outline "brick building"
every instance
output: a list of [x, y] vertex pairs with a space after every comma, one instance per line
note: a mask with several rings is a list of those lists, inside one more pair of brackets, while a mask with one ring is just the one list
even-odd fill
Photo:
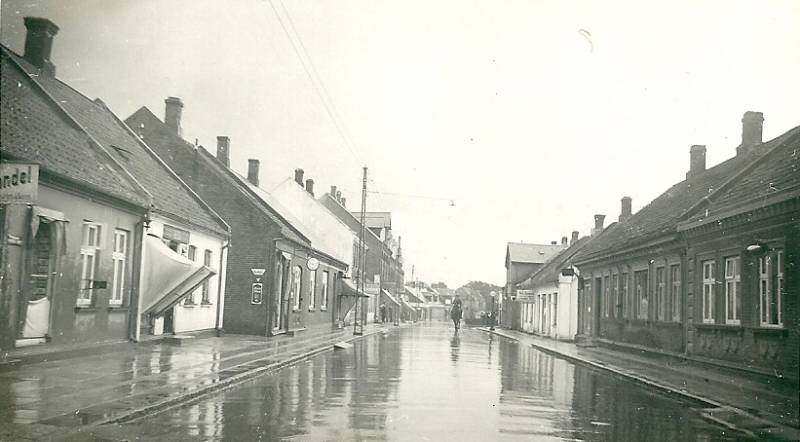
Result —
[[[231, 248], [228, 254], [224, 317], [227, 331], [235, 333], [270, 335], [301, 330], [309, 326], [330, 326], [335, 317], [339, 281], [347, 266], [314, 247], [309, 230], [271, 195], [259, 187], [259, 160], [249, 160], [247, 178], [229, 168], [230, 139], [223, 136], [217, 138], [216, 157], [202, 147], [186, 142], [180, 135], [182, 101], [171, 96], [166, 102], [164, 123], [144, 106], [126, 120], [127, 124], [154, 148], [198, 194], [232, 224]], [[315, 260], [320, 266], [312, 270]]]
[[580, 252], [575, 261], [582, 271], [583, 293], [595, 308], [581, 312], [592, 336], [601, 342], [705, 358], [755, 369], [774, 370], [796, 379], [798, 367], [798, 308], [796, 268], [798, 248], [798, 203], [800, 128], [795, 128], [768, 142], [761, 142], [763, 117], [760, 113], [746, 112], [743, 119], [742, 139], [735, 156], [711, 168], [705, 168], [705, 146], [691, 146], [690, 167], [685, 180], [674, 185], [638, 212], [609, 228], [607, 232]]

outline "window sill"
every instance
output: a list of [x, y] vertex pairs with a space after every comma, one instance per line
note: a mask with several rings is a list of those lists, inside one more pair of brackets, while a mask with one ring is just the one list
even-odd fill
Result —
[[327, 308], [326, 307], [322, 307], [321, 306], [320, 311], [325, 312], [323, 311], [327, 311]]
[[695, 327], [701, 329], [713, 330], [732, 331], [742, 331], [743, 329], [742, 325], [707, 323], [700, 323], [695, 325]]
[[310, 312], [313, 312], [317, 310], [314, 308], [308, 308], [309, 313]]
[[108, 306], [107, 309], [110, 312], [125, 312], [129, 310], [129, 307], [121, 305], [115, 305], [111, 306]]
[[96, 312], [98, 309], [96, 307], [88, 306], [77, 306], [73, 308], [76, 313], [85, 313]]
[[214, 305], [210, 303], [201, 303], [200, 306], [202, 308], [210, 308]]
[[292, 310], [292, 312], [298, 312], [301, 310], [297, 307], [293, 307]]
[[192, 303], [189, 303], [181, 305], [185, 308], [193, 308], [197, 306], [196, 304]]
[[779, 335], [788, 335], [788, 330], [782, 326], [759, 326], [757, 327], [746, 327], [750, 330], [756, 334]]

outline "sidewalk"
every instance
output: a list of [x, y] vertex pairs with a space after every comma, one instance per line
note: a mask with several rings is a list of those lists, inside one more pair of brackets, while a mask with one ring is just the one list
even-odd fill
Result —
[[800, 430], [798, 426], [798, 386], [787, 386], [786, 382], [713, 368], [705, 364], [649, 354], [645, 355], [599, 347], [582, 347], [570, 342], [559, 341], [505, 329], [490, 330], [486, 327], [479, 327], [483, 331], [503, 336], [573, 362], [611, 372], [661, 390], [700, 402], [706, 405], [704, 412], [705, 417], [749, 436], [800, 440]]
[[[294, 337], [282, 336], [271, 338], [242, 335], [188, 339], [182, 340], [179, 345], [165, 342], [108, 346], [93, 354], [80, 353], [75, 357], [0, 366], [0, 436], [0, 440], [34, 440], [64, 437], [100, 425], [127, 420], [173, 407], [205, 394], [216, 393], [242, 381], [330, 349], [335, 342], [356, 340], [363, 336], [353, 336], [352, 328], [330, 331], [304, 332]], [[370, 324], [364, 328], [364, 336], [395, 328], [378, 324]]]

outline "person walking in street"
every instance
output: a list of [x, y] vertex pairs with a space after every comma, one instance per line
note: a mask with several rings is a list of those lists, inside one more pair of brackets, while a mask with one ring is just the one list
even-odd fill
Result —
[[381, 323], [386, 323], [387, 321], [387, 309], [385, 303], [382, 303], [380, 306]]
[[456, 296], [452, 303], [451, 312], [451, 318], [457, 331], [460, 327], [460, 323], [462, 316], [463, 309], [462, 308], [462, 302], [458, 296]]

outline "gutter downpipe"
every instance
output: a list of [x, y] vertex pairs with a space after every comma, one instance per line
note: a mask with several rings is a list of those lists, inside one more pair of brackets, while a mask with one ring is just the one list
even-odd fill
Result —
[[231, 245], [231, 240], [227, 239], [221, 249], [219, 265], [219, 275], [218, 286], [217, 303], [215, 323], [215, 332], [217, 337], [220, 337], [224, 335], [224, 330], [221, 326], [220, 321], [221, 310], [222, 288], [224, 280], [222, 276], [227, 276], [227, 269], [223, 269], [223, 265], [226, 261], [227, 253]]

